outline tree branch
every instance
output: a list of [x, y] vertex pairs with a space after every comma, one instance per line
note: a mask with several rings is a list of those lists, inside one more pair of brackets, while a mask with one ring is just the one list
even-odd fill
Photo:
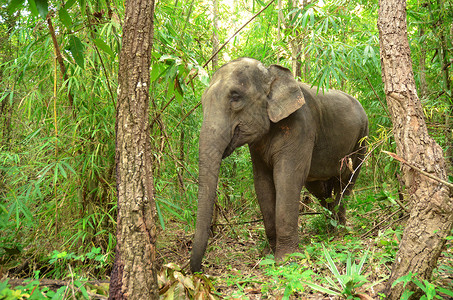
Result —
[[[61, 72], [65, 81], [67, 81], [68, 77], [66, 73], [66, 69], [63, 60], [58, 43], [56, 37], [55, 31], [52, 24], [51, 18], [51, 14], [49, 13], [47, 17], [47, 22], [51, 37], [52, 37], [53, 44], [55, 49], [56, 57], [59, 63], [60, 69]], [[68, 90], [68, 97], [70, 106], [72, 110], [73, 110], [73, 99], [72, 95], [69, 89]], [[74, 111], [73, 111], [73, 115], [74, 115]]]
[[426, 176], [447, 186], [452, 189], [453, 188], [453, 184], [448, 182], [433, 175], [411, 164], [404, 159], [398, 156], [394, 153], [382, 150], [380, 150], [384, 153], [388, 155], [402, 163], [405, 164], [411, 168]]

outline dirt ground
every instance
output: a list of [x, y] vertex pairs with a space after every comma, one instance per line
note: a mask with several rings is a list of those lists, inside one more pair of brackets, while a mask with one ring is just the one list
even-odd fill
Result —
[[[210, 238], [208, 248], [203, 261], [203, 273], [213, 279], [214, 287], [223, 299], [282, 299], [284, 287], [271, 291], [262, 291], [263, 284], [274, 279], [266, 274], [260, 263], [265, 257], [266, 242], [263, 223], [258, 220], [249, 223], [217, 226], [214, 237]], [[160, 235], [158, 241], [158, 253], [159, 261], [162, 266], [168, 263], [174, 263], [183, 268], [184, 274], [189, 274], [188, 265], [191, 248], [193, 233], [187, 233], [175, 223], [169, 225], [164, 234]], [[386, 266], [373, 266], [366, 270], [365, 274], [370, 282], [360, 288], [361, 299], [379, 299], [378, 293], [384, 289], [384, 283], [373, 285], [376, 281], [390, 274], [391, 263]], [[314, 290], [307, 289], [302, 295], [294, 294], [289, 299], [340, 299], [328, 295], [319, 293]], [[446, 287], [453, 279], [453, 274], [447, 274], [437, 273], [436, 283]], [[310, 241], [310, 234], [306, 227], [301, 234], [301, 248]], [[375, 247], [373, 238], [362, 239], [362, 247], [370, 249]], [[340, 242], [343, 238], [343, 234], [336, 233], [329, 237]], [[446, 261], [448, 257], [442, 256], [438, 264], [446, 263], [453, 267], [453, 261]]]

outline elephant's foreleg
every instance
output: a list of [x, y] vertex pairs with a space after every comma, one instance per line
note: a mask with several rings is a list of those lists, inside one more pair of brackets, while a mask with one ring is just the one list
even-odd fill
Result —
[[300, 164], [296, 164], [289, 160], [284, 159], [278, 162], [274, 168], [274, 179], [276, 190], [276, 232], [277, 236], [276, 245], [275, 258], [278, 260], [282, 259], [286, 254], [296, 252], [298, 248], [299, 236], [298, 220], [300, 193], [305, 179], [308, 173], [308, 165]]
[[[310, 193], [320, 200], [321, 205], [329, 210], [332, 214], [332, 218], [338, 222], [342, 225], [344, 225], [346, 220], [345, 215], [344, 199], [342, 198], [340, 185], [337, 178], [334, 177], [330, 179], [325, 181], [319, 181], [307, 182], [306, 187]], [[335, 197], [333, 197], [332, 193], [334, 190]]]
[[276, 200], [276, 195], [272, 171], [264, 163], [259, 156], [257, 156], [251, 149], [251, 154], [253, 163], [254, 181], [255, 189], [260, 207], [263, 217], [266, 235], [267, 236], [270, 248], [275, 254], [276, 246], [275, 208]]

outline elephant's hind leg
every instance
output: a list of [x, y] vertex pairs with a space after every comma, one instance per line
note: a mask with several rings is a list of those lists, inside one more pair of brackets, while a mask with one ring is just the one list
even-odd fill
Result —
[[[317, 198], [320, 200], [321, 205], [327, 209], [332, 212], [332, 218], [338, 222], [342, 225], [344, 225], [346, 220], [345, 215], [345, 209], [344, 204], [338, 192], [336, 191], [340, 189], [340, 182], [337, 178], [333, 177], [328, 180], [324, 181], [318, 181], [308, 182], [306, 185], [307, 190]], [[335, 199], [333, 196], [333, 192], [336, 194]]]

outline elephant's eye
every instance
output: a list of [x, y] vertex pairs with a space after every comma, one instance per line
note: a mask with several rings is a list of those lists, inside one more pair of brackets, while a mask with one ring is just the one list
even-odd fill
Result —
[[240, 100], [240, 96], [239, 93], [235, 92], [234, 92], [230, 94], [230, 102], [238, 102]]

